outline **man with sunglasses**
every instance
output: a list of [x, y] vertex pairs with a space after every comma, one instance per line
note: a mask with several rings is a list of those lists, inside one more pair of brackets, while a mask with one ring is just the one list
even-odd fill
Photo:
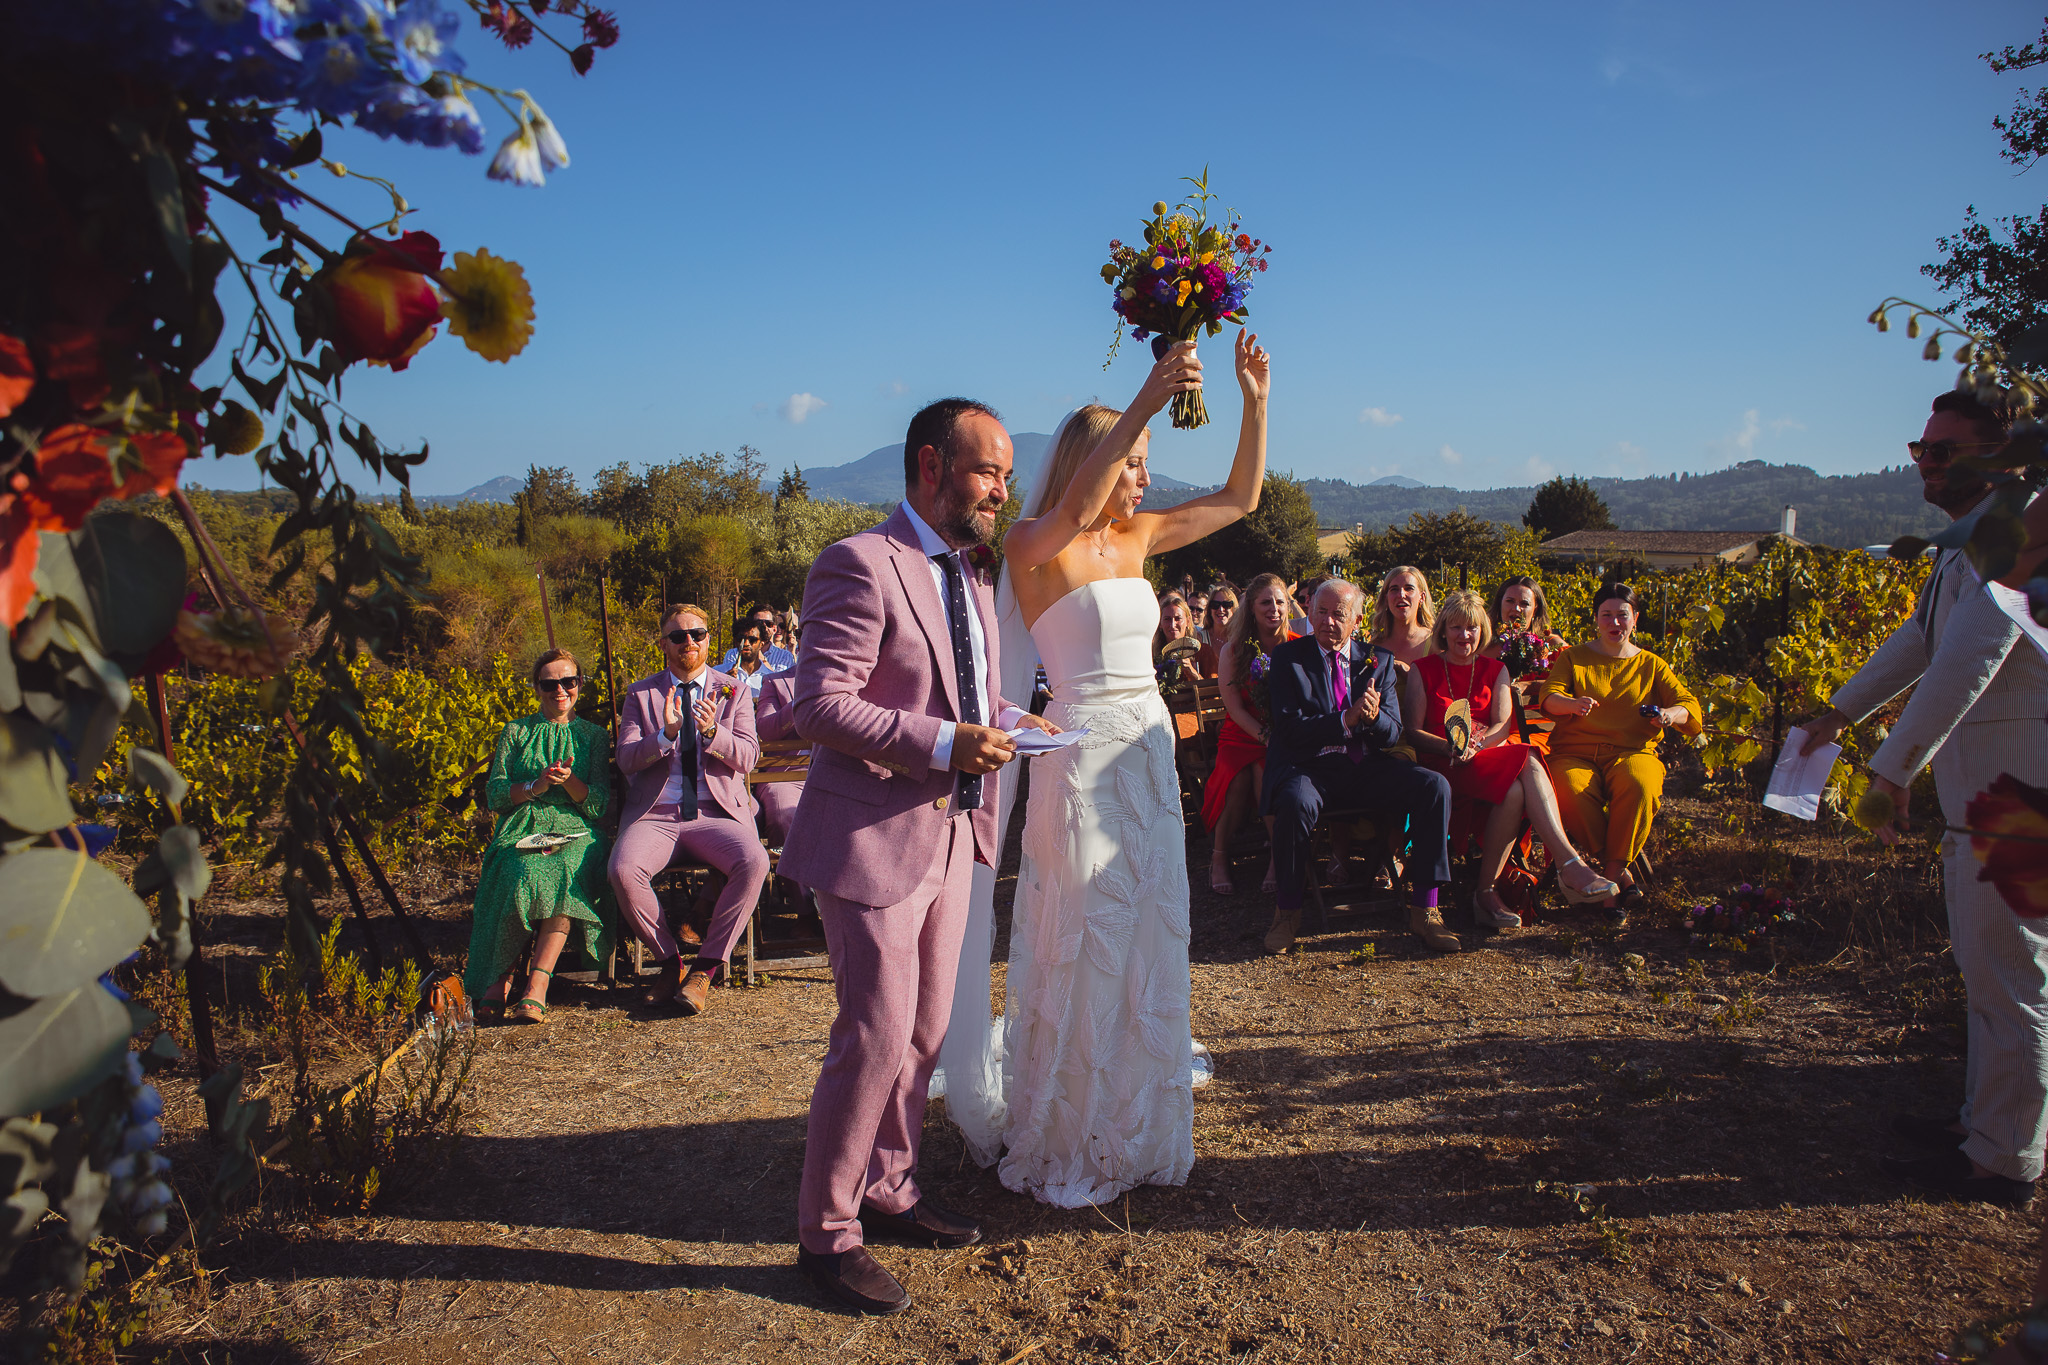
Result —
[[[629, 928], [657, 957], [662, 969], [649, 1003], [677, 1006], [686, 1017], [706, 1009], [714, 974], [726, 965], [769, 872], [769, 860], [755, 829], [747, 778], [759, 755], [752, 693], [745, 681], [707, 667], [709, 629], [703, 608], [686, 604], [667, 609], [659, 642], [668, 666], [628, 688], [619, 722], [616, 761], [629, 783], [609, 874]], [[651, 882], [678, 854], [716, 869], [727, 877], [694, 960], [685, 974], [681, 948], [666, 924]]]
[[746, 684], [758, 703], [765, 678], [786, 670], [774, 663], [771, 656], [774, 652], [768, 644], [766, 624], [756, 619], [742, 622], [737, 639], [737, 657], [732, 668], [723, 670]]
[[[1931, 762], [1944, 819], [1966, 827], [1969, 802], [2004, 772], [2036, 785], [2048, 784], [2048, 743], [2043, 742], [2042, 718], [2048, 711], [2048, 664], [2035, 649], [2014, 646], [2020, 633], [1985, 593], [1962, 549], [1940, 551], [1912, 615], [1831, 698], [1831, 708], [1803, 726], [1809, 753], [1912, 686], [1915, 693], [1870, 762], [1872, 787], [1893, 797], [1900, 826], [1908, 813], [1910, 783]], [[1962, 1106], [1956, 1118], [1895, 1114], [1892, 1132], [1927, 1155], [1883, 1161], [1886, 1172], [1931, 1193], [2014, 1206], [2026, 1204], [2043, 1169], [2044, 1137], [2048, 1137], [2048, 934], [2011, 912], [1994, 884], [1982, 880], [1968, 839], [1946, 834], [1941, 846], [1952, 953], [1967, 990], [1968, 1053]], [[1922, 437], [1907, 447], [1923, 482], [1923, 498], [1958, 521], [1981, 509], [1993, 492], [1984, 474], [1967, 463], [2007, 444], [2007, 418], [1965, 392], [1949, 392], [1936, 398]], [[1899, 834], [1889, 823], [1876, 834], [1890, 844]]]
[[993, 863], [999, 847], [994, 787], [984, 779], [1017, 756], [1011, 727], [1054, 728], [999, 696], [998, 639], [986, 571], [987, 545], [1008, 492], [1012, 444], [994, 410], [970, 400], [948, 398], [914, 416], [905, 440], [906, 498], [886, 523], [828, 546], [808, 573], [795, 690], [796, 730], [814, 744], [805, 790], [784, 846], [780, 871], [815, 893], [833, 967], [839, 1007], [811, 1105], [799, 1200], [799, 1266], [823, 1292], [860, 1312], [890, 1314], [910, 1303], [899, 1282], [865, 1250], [868, 1238], [883, 1235], [932, 1247], [962, 1247], [980, 1239], [977, 1223], [921, 1197], [916, 1175], [928, 1087], [950, 1016], [975, 862]]
[[[776, 671], [794, 669], [796, 660], [793, 653], [781, 643], [777, 613], [770, 607], [757, 605], [751, 608], [743, 623], [758, 623], [764, 646], [761, 655], [766, 664]], [[718, 670], [734, 674], [740, 666], [742, 655], [740, 646], [742, 639], [722, 657], [717, 665]]]

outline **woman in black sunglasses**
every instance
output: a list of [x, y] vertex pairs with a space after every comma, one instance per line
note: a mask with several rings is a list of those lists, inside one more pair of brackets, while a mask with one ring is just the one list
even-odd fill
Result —
[[546, 1021], [548, 987], [558, 958], [574, 933], [585, 956], [603, 963], [613, 946], [615, 918], [607, 873], [609, 843], [595, 826], [609, 803], [609, 736], [605, 728], [573, 715], [582, 682], [579, 662], [569, 650], [555, 649], [542, 654], [531, 673], [539, 712], [510, 722], [501, 733], [487, 780], [486, 801], [498, 819], [483, 862], [473, 913], [472, 936], [464, 984], [471, 999], [488, 1009], [506, 1009], [518, 960], [532, 939], [532, 961], [524, 992], [505, 1017], [524, 1025]]

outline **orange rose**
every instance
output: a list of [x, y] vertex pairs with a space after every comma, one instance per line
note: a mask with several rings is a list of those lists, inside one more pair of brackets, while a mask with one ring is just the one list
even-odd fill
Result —
[[441, 314], [441, 299], [427, 277], [441, 269], [442, 251], [435, 237], [415, 230], [395, 241], [364, 236], [353, 240], [342, 260], [323, 269], [315, 280], [332, 300], [337, 333], [332, 339], [345, 362], [367, 360], [401, 370], [433, 335]]
[[28, 347], [21, 339], [0, 333], [0, 417], [5, 417], [24, 401], [34, 386], [36, 377]]
[[1971, 837], [1972, 851], [1984, 866], [1977, 879], [1993, 883], [2006, 903], [2020, 916], [2030, 918], [2048, 916], [2048, 790], [2032, 786], [2008, 774], [2001, 774], [1987, 790], [1969, 801], [1966, 818], [1971, 828], [1992, 834], [2017, 835], [2021, 838]]
[[119, 438], [80, 424], [67, 424], [50, 433], [38, 447], [35, 477], [19, 492], [37, 530], [66, 531], [76, 529], [95, 506], [106, 497], [130, 498], [145, 492], [166, 493], [175, 485], [179, 471], [189, 452], [184, 440], [173, 432], [136, 432], [125, 437], [129, 450], [122, 458], [119, 483], [114, 460], [109, 458], [110, 441]]

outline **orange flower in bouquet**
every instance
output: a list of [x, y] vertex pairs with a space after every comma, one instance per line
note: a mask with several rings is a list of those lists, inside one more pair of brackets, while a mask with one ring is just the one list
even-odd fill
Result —
[[430, 278], [442, 268], [442, 248], [432, 234], [414, 230], [395, 240], [364, 236], [353, 238], [342, 258], [321, 271], [314, 280], [332, 302], [337, 352], [346, 362], [365, 360], [401, 371], [434, 334], [441, 315], [441, 299]]

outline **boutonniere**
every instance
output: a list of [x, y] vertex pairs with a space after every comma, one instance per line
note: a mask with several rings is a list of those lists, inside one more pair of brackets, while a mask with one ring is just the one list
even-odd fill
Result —
[[985, 580], [992, 574], [998, 558], [993, 548], [985, 544], [977, 544], [964, 552], [964, 556]]
[[713, 696], [715, 702], [722, 703], [734, 695], [737, 689], [734, 684], [726, 683], [718, 686], [714, 689]]

